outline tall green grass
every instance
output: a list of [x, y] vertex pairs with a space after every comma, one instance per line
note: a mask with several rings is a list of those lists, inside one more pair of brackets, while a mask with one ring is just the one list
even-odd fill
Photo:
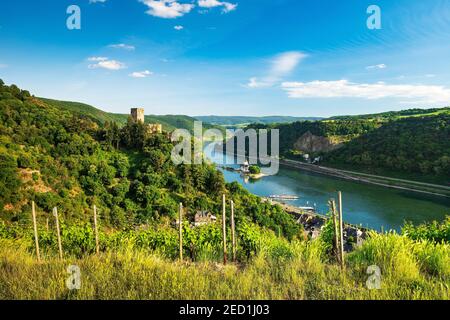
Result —
[[[449, 244], [437, 244], [425, 241], [418, 242], [397, 234], [372, 234], [364, 244], [346, 257], [345, 271], [330, 260], [322, 240], [289, 242], [263, 230], [254, 229], [261, 233], [254, 237], [254, 249], [244, 262], [225, 266], [215, 261], [206, 261], [209, 256], [196, 262], [190, 261], [180, 262], [147, 246], [138, 246], [132, 241], [125, 241], [116, 247], [103, 250], [100, 255], [87, 255], [68, 254], [62, 262], [53, 251], [47, 250], [41, 263], [37, 262], [27, 240], [4, 239], [0, 241], [0, 299], [450, 299]], [[72, 291], [66, 288], [65, 282], [69, 275], [65, 270], [73, 264], [81, 268], [81, 289]], [[381, 290], [371, 290], [366, 287], [367, 269], [371, 265], [380, 266], [381, 274]]]

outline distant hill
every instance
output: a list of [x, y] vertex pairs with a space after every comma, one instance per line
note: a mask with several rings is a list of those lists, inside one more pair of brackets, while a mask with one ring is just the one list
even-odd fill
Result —
[[[109, 113], [87, 104], [76, 102], [53, 100], [52, 99], [40, 98], [41, 100], [54, 107], [63, 109], [71, 112], [90, 117], [95, 120], [101, 123], [110, 122], [115, 122], [121, 125], [126, 125], [129, 114], [121, 114]], [[164, 131], [172, 131], [177, 128], [192, 131], [195, 119], [191, 117], [183, 115], [145, 115], [145, 123], [161, 123]], [[204, 127], [206, 129], [215, 127], [206, 123], [205, 122]]]
[[420, 109], [416, 108], [399, 111], [392, 111], [375, 114], [371, 114], [346, 116], [337, 116], [329, 118], [331, 120], [346, 120], [363, 119], [368, 120], [372, 119], [385, 120], [390, 120], [404, 118], [412, 117], [431, 116], [442, 114], [450, 114], [450, 106], [445, 108]]
[[262, 117], [246, 116], [196, 116], [195, 118], [203, 122], [215, 125], [228, 126], [237, 126], [239, 125], [256, 123], [261, 124], [284, 123], [290, 123], [298, 121], [311, 121], [320, 120], [323, 118], [315, 117], [302, 117], [280, 116], [266, 116]]

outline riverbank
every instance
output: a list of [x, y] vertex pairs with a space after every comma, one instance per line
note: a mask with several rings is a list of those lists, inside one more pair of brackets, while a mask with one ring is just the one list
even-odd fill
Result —
[[385, 187], [433, 195], [437, 196], [448, 197], [450, 198], [450, 187], [439, 185], [407, 180], [381, 176], [372, 175], [358, 172], [343, 170], [305, 163], [293, 160], [285, 159], [280, 160], [280, 164], [289, 167], [308, 171], [335, 177], [347, 180], [364, 183]]

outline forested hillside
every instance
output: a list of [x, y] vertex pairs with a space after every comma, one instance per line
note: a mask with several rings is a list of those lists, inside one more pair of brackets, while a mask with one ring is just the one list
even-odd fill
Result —
[[442, 113], [437, 115], [429, 116], [404, 118], [386, 123], [379, 128], [346, 143], [343, 147], [328, 154], [325, 159], [330, 163], [338, 163], [375, 168], [384, 168], [388, 170], [446, 177], [448, 184], [450, 180], [450, 114]]
[[[282, 156], [293, 159], [302, 160], [301, 153], [311, 153], [315, 156], [322, 156], [322, 164], [384, 175], [391, 175], [448, 184], [450, 175], [450, 108], [424, 110], [416, 109], [378, 114], [357, 116], [343, 116], [312, 122], [297, 122], [289, 124], [259, 125], [252, 125], [247, 128], [278, 128], [280, 132], [280, 152]], [[299, 150], [299, 142], [305, 133], [310, 133], [314, 136], [308, 139], [320, 140], [324, 136], [330, 144], [335, 144], [337, 147], [327, 151], [312, 152], [308, 150]]]
[[206, 164], [193, 166], [187, 165], [175, 166], [169, 157], [173, 146], [165, 135], [145, 135], [143, 125], [129, 121], [121, 128], [114, 122], [101, 123], [90, 114], [84, 115], [34, 97], [14, 85], [6, 86], [0, 81], [0, 218], [8, 223], [12, 222], [29, 226], [31, 200], [35, 201], [39, 209], [39, 218], [42, 222], [49, 216], [53, 207], [57, 205], [65, 221], [80, 222], [89, 221], [92, 204], [101, 209], [102, 226], [123, 229], [129, 229], [144, 224], [166, 225], [175, 221], [180, 201], [187, 209], [187, 217], [191, 218], [197, 209], [211, 210], [215, 214], [220, 213], [221, 198], [224, 193], [233, 198], [240, 213], [238, 220], [259, 224], [282, 233], [290, 239], [299, 235], [299, 227], [290, 216], [279, 208], [274, 209], [246, 191], [237, 183], [226, 185], [222, 175], [213, 165]]
[[305, 133], [309, 132], [316, 136], [331, 138], [335, 138], [338, 142], [347, 141], [373, 130], [381, 126], [381, 122], [376, 121], [356, 120], [334, 120], [332, 121], [325, 120], [321, 121], [303, 121], [286, 124], [272, 124], [267, 126], [262, 124], [252, 124], [246, 128], [261, 129], [279, 129], [280, 135], [280, 152], [282, 156], [289, 157], [293, 157], [295, 154], [294, 146], [297, 140]]

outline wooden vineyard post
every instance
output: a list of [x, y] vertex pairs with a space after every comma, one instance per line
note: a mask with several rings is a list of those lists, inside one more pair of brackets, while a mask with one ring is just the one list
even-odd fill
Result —
[[55, 216], [57, 234], [58, 246], [59, 252], [59, 256], [62, 261], [63, 257], [63, 253], [61, 239], [60, 229], [58, 212], [56, 206], [53, 210], [54, 218]]
[[94, 216], [94, 230], [95, 234], [96, 250], [97, 255], [98, 255], [100, 250], [99, 247], [98, 227], [97, 222], [97, 209], [96, 205], [93, 206]]
[[338, 193], [339, 217], [339, 221], [340, 237], [340, 259], [341, 267], [344, 268], [344, 250], [343, 231], [343, 211], [342, 206], [343, 208], [342, 201], [342, 193], [340, 190]]
[[234, 203], [232, 199], [231, 202], [231, 228], [232, 244], [232, 248], [233, 262], [236, 262], [236, 242], [235, 229], [234, 210]]
[[336, 207], [336, 203], [334, 199], [332, 199], [331, 202], [331, 208], [333, 219], [334, 230], [335, 240], [334, 238], [335, 246], [335, 250], [336, 256], [338, 261], [340, 261], [340, 246], [338, 230], [337, 216]]
[[223, 207], [222, 217], [223, 235], [223, 261], [225, 265], [227, 262], [227, 254], [226, 235], [226, 198], [224, 193], [223, 197], [223, 201], [222, 205]]
[[181, 262], [183, 259], [183, 246], [182, 229], [182, 221], [183, 205], [181, 202], [179, 205], [179, 257]]
[[39, 262], [41, 261], [40, 256], [39, 245], [38, 234], [36, 218], [35, 204], [33, 200], [32, 203], [32, 215], [34, 230], [35, 244], [36, 248], [36, 252], [37, 258]]

